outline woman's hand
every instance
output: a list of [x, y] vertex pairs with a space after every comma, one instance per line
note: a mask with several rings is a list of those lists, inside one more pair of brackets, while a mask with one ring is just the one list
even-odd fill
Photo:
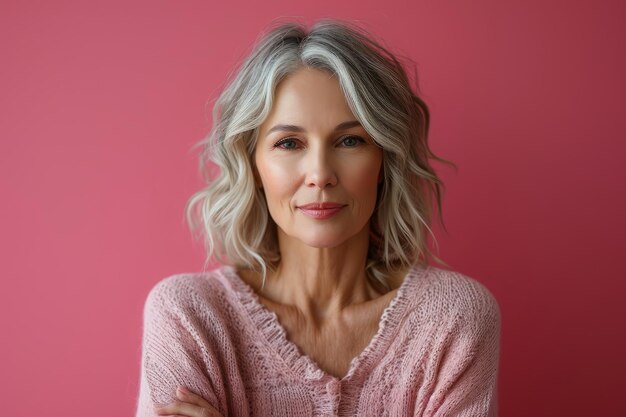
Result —
[[198, 395], [189, 391], [184, 387], [179, 387], [176, 392], [176, 394], [180, 401], [175, 401], [163, 407], [154, 407], [156, 414], [166, 416], [172, 415], [188, 417], [221, 417], [218, 411], [209, 404], [205, 399]]

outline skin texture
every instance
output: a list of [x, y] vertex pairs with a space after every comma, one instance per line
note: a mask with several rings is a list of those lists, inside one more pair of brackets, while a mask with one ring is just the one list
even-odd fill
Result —
[[[265, 306], [276, 313], [290, 340], [327, 372], [341, 379], [348, 371], [350, 361], [365, 349], [376, 332], [382, 312], [396, 294], [404, 273], [388, 277], [392, 290], [388, 292], [372, 287], [366, 278], [365, 267], [369, 243], [370, 221], [376, 202], [378, 186], [382, 179], [382, 150], [360, 124], [341, 130], [335, 129], [339, 124], [356, 120], [347, 103], [337, 78], [327, 72], [310, 68], [302, 68], [287, 77], [277, 87], [271, 112], [261, 126], [254, 154], [255, 178], [258, 187], [263, 188], [271, 217], [278, 226], [277, 233], [282, 261], [277, 270], [268, 274], [265, 286], [261, 291], [261, 277], [250, 270], [238, 270], [240, 277], [253, 288]], [[345, 204], [344, 208], [332, 218], [322, 220], [307, 217], [298, 206], [314, 202], [333, 202]], [[209, 416], [214, 410], [199, 396], [194, 402], [169, 404], [169, 413], [191, 417]], [[269, 132], [277, 125], [293, 125], [301, 128]]]
[[[333, 131], [339, 123], [356, 120], [349, 108], [336, 78], [323, 71], [303, 67], [278, 85], [273, 110], [261, 127], [254, 157], [259, 185], [263, 188], [271, 216], [278, 226], [278, 240], [282, 259], [279, 271], [268, 279], [271, 297], [279, 303], [295, 305], [308, 320], [320, 321], [336, 314], [352, 303], [364, 301], [374, 295], [365, 278], [365, 263], [369, 239], [369, 221], [375, 206], [378, 182], [381, 178], [382, 150], [360, 125], [346, 130]], [[330, 219], [321, 220], [308, 217], [297, 207], [303, 204], [329, 201], [347, 205], [340, 213]], [[297, 132], [293, 130], [267, 133], [276, 124], [300, 125], [306, 132]]]

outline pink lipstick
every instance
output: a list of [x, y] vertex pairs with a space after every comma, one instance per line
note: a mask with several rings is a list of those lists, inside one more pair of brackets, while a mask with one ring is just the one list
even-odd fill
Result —
[[313, 203], [297, 206], [304, 214], [312, 218], [323, 220], [324, 219], [328, 219], [334, 216], [340, 212], [346, 205], [332, 202], [323, 202], [321, 203]]

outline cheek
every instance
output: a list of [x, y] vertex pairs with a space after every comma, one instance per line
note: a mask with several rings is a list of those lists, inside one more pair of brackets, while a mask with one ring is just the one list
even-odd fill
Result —
[[379, 173], [382, 161], [378, 158], [369, 158], [359, 162], [350, 164], [350, 169], [345, 172], [344, 179], [345, 177], [344, 184], [354, 195], [357, 195], [364, 199], [371, 199], [375, 200], [377, 194]]
[[262, 164], [259, 168], [259, 172], [268, 204], [271, 205], [278, 203], [278, 201], [288, 197], [292, 190], [293, 184], [293, 172], [289, 168], [279, 164]]

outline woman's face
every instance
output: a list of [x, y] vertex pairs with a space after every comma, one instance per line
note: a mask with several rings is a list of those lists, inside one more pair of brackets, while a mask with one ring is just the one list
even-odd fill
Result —
[[254, 156], [257, 172], [257, 183], [263, 187], [270, 215], [278, 226], [279, 232], [313, 247], [336, 247], [369, 226], [369, 220], [375, 207], [378, 183], [382, 176], [382, 150], [372, 139], [357, 121], [348, 106], [337, 79], [329, 73], [316, 69], [302, 68], [283, 80], [277, 87], [271, 112], [260, 128]]

